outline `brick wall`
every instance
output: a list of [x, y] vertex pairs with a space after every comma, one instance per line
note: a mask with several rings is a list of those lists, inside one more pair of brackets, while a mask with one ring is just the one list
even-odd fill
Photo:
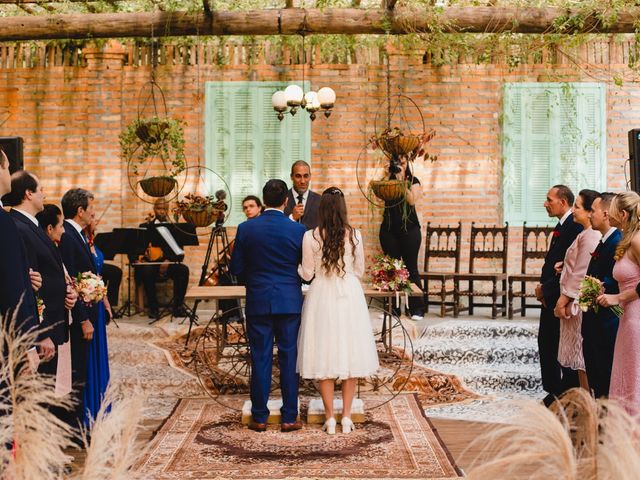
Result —
[[[88, 49], [65, 57], [41, 48], [41, 57], [25, 60], [7, 46], [0, 47], [0, 118], [2, 135], [19, 135], [25, 138], [25, 166], [41, 177], [49, 201], [57, 202], [69, 187], [80, 186], [96, 192], [99, 212], [105, 211], [101, 229], [137, 225], [152, 208], [135, 195], [129, 185], [127, 167], [119, 157], [118, 134], [137, 114], [137, 102], [152, 74], [143, 50], [110, 42], [102, 49]], [[511, 71], [499, 58], [494, 64], [461, 63], [453, 66], [432, 67], [423, 52], [396, 52], [391, 55], [391, 91], [409, 96], [421, 109], [426, 127], [438, 132], [431, 144], [431, 153], [438, 156], [438, 162], [415, 165], [415, 172], [423, 184], [424, 196], [417, 209], [425, 227], [428, 220], [441, 225], [463, 222], [463, 270], [467, 268], [470, 221], [493, 225], [502, 221], [500, 137], [501, 87], [504, 82], [533, 81], [608, 81], [611, 70], [633, 79], [627, 68], [624, 48], [603, 44], [608, 50], [596, 60], [591, 50], [584, 52], [585, 63], [578, 68], [566, 59], [556, 58], [556, 64], [528, 64]], [[341, 187], [347, 194], [351, 222], [365, 232], [368, 252], [376, 250], [379, 218], [357, 187], [356, 163], [371, 165], [371, 155], [362, 149], [373, 132], [376, 114], [386, 95], [386, 73], [379, 54], [370, 50], [358, 50], [350, 64], [322, 63], [322, 52], [314, 51], [313, 64], [304, 74], [315, 87], [330, 85], [338, 92], [337, 105], [330, 119], [318, 118], [312, 128], [313, 189], [319, 191], [332, 184]], [[208, 46], [165, 48], [154, 76], [166, 96], [169, 115], [186, 121], [186, 153], [191, 166], [204, 157], [204, 81], [247, 81], [300, 80], [301, 65], [291, 63], [292, 54], [277, 52], [283, 64], [270, 64], [267, 48], [249, 63], [241, 47], [225, 46], [233, 51], [228, 64], [218, 65], [211, 60], [217, 56]], [[608, 183], [610, 191], [624, 189], [624, 161], [627, 157], [626, 131], [640, 125], [640, 88], [631, 80], [618, 87], [610, 81], [607, 94], [607, 126]], [[519, 269], [521, 233], [519, 228], [510, 232], [510, 272]], [[205, 246], [186, 251], [194, 282], [198, 276]], [[208, 241], [204, 230], [200, 242]], [[411, 122], [419, 117], [409, 112]]]

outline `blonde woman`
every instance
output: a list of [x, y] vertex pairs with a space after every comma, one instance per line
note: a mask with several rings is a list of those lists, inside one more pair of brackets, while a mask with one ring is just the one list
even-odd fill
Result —
[[610, 220], [612, 225], [623, 231], [623, 236], [616, 250], [616, 263], [613, 270], [613, 276], [618, 281], [621, 294], [603, 294], [597, 299], [601, 305], [607, 307], [620, 304], [624, 309], [624, 313], [620, 321], [614, 351], [609, 397], [621, 401], [632, 415], [640, 412], [640, 301], [637, 297], [635, 287], [640, 281], [640, 210], [640, 196], [634, 192], [624, 192], [616, 196], [610, 206]]

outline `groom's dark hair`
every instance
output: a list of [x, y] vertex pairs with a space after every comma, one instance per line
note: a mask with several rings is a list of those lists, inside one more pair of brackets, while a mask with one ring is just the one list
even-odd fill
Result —
[[275, 208], [280, 207], [284, 203], [288, 193], [288, 188], [285, 182], [279, 179], [269, 179], [263, 188], [263, 200], [266, 207]]

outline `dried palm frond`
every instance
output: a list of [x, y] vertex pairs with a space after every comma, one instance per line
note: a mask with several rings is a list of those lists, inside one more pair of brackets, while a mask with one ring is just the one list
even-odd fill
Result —
[[530, 401], [516, 402], [522, 413], [513, 419], [513, 423], [501, 425], [474, 440], [469, 449], [483, 445], [482, 453], [475, 459], [467, 477], [474, 480], [517, 479], [537, 479], [578, 480], [578, 463], [568, 430], [569, 426], [567, 418], [563, 414], [559, 417], [540, 404]]
[[136, 478], [136, 473], [129, 471], [139, 457], [144, 454], [145, 450], [138, 440], [139, 423], [145, 401], [140, 389], [125, 393], [117, 393], [115, 389], [110, 386], [106, 393], [101, 406], [91, 427], [91, 442], [87, 445], [86, 458], [83, 471], [75, 479], [80, 480], [130, 480]]
[[[0, 468], [8, 472], [10, 478], [17, 480], [26, 480], [39, 479], [43, 480], [60, 478], [60, 473], [70, 459], [63, 453], [63, 449], [71, 445], [72, 432], [70, 427], [48, 410], [50, 406], [68, 408], [72, 405], [69, 400], [55, 395], [55, 379], [50, 376], [39, 375], [30, 369], [28, 359], [29, 355], [28, 351], [35, 345], [37, 333], [19, 334], [16, 328], [15, 315], [10, 319], [6, 318], [2, 319], [0, 331]], [[13, 451], [7, 450], [4, 446], [14, 443]]]

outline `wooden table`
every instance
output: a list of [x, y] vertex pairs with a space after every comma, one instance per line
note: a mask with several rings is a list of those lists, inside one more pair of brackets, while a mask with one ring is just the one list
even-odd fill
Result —
[[[215, 301], [215, 310], [218, 314], [218, 300], [242, 300], [246, 298], [246, 290], [244, 286], [196, 286], [191, 288], [186, 292], [185, 300], [191, 300], [195, 301], [197, 306], [200, 301], [211, 300]], [[383, 334], [385, 348], [390, 351], [392, 347], [392, 336], [393, 322], [390, 320], [393, 318], [392, 299], [396, 296], [395, 292], [380, 291], [369, 286], [364, 286], [364, 293], [366, 298], [375, 298], [383, 300], [383, 309], [389, 314], [384, 316], [382, 328], [386, 335]], [[416, 285], [412, 284], [412, 292], [409, 296], [422, 296], [423, 292]], [[186, 343], [188, 343], [192, 326], [196, 319], [191, 317]], [[309, 289], [303, 289], [304, 296]], [[194, 306], [194, 318], [196, 309]]]

